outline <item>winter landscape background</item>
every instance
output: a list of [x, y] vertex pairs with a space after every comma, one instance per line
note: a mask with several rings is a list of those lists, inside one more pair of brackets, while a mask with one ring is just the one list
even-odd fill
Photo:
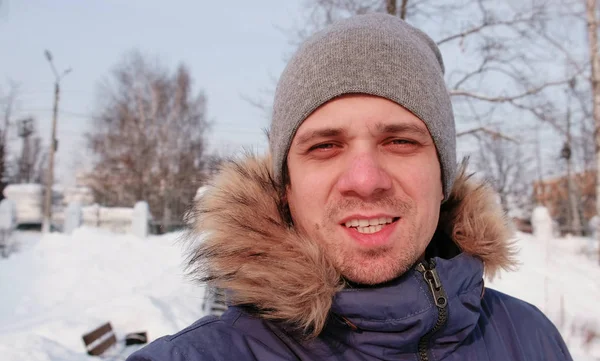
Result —
[[[357, 13], [386, 12], [400, 17], [427, 32], [438, 45], [444, 59], [446, 81], [455, 112], [459, 158], [469, 157], [469, 170], [489, 181], [516, 228], [521, 267], [513, 273], [505, 273], [485, 284], [535, 304], [555, 322], [577, 360], [600, 360], [600, 273], [598, 176], [600, 169], [600, 58], [598, 44], [599, 4], [594, 0], [341, 0], [172, 1], [66, 0], [0, 0], [0, 360], [87, 360], [81, 335], [110, 320], [119, 338], [132, 331], [147, 331], [151, 340], [179, 330], [203, 315], [204, 288], [184, 278], [180, 234], [189, 205], [223, 159], [247, 150], [262, 154], [268, 149], [264, 129], [268, 127], [274, 84], [292, 52], [304, 38], [334, 21]], [[52, 232], [43, 233], [46, 195], [50, 198]], [[53, 119], [58, 127], [52, 137]], [[54, 167], [49, 165], [54, 148]]]

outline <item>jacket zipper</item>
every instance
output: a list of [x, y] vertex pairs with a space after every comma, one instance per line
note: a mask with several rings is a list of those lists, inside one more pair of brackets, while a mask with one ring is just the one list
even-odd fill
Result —
[[435, 305], [438, 309], [438, 317], [435, 326], [421, 338], [418, 344], [418, 355], [420, 361], [429, 361], [430, 359], [428, 353], [429, 344], [432, 336], [446, 324], [448, 318], [447, 301], [447, 297], [436, 269], [435, 268], [436, 265], [433, 259], [428, 264], [424, 261], [418, 264], [416, 269], [422, 274], [432, 293]]

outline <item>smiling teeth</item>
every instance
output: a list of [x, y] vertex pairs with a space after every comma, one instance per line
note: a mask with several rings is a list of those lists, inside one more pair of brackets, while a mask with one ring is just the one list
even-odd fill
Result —
[[376, 226], [358, 227], [356, 228], [359, 233], [368, 234], [379, 232], [383, 227], [383, 225], [374, 225]]
[[346, 228], [347, 227], [354, 227], [365, 228], [369, 226], [385, 225], [386, 224], [392, 223], [392, 218], [391, 218], [381, 217], [383, 218], [378, 218], [367, 220], [369, 219], [357, 219], [351, 220], [345, 223]]
[[359, 233], [364, 233], [368, 234], [377, 232], [382, 229], [384, 225], [392, 223], [393, 219], [391, 218], [381, 217], [383, 218], [378, 218], [367, 220], [369, 219], [357, 219], [351, 220], [345, 223], [345, 226], [349, 228], [352, 227], [356, 227]]

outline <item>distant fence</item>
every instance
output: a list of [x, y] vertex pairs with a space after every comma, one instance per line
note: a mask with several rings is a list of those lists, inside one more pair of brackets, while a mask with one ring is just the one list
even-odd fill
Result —
[[[70, 232], [75, 219], [76, 226], [96, 227], [118, 233], [140, 233], [144, 227], [140, 225], [140, 216], [145, 219], [142, 223], [146, 223], [146, 233], [153, 234], [161, 234], [180, 230], [186, 228], [187, 222], [183, 219], [165, 224], [158, 220], [154, 220], [148, 209], [147, 216], [143, 215], [144, 211], [140, 209], [136, 215], [135, 207], [107, 207], [96, 204], [92, 204], [93, 198], [91, 191], [85, 187], [75, 187], [67, 191], [53, 190], [53, 206], [52, 217], [53, 229]], [[3, 195], [14, 202], [16, 206], [16, 221], [19, 228], [34, 229], [40, 229], [43, 221], [43, 203], [44, 187], [39, 184], [13, 184], [6, 187]], [[78, 204], [82, 205], [77, 207], [78, 217], [67, 219], [73, 216], [68, 213], [74, 210], [69, 208]], [[205, 191], [205, 187], [200, 187], [194, 199], [199, 199]]]
[[[108, 230], [117, 233], [129, 233], [131, 229], [133, 220], [133, 208], [125, 207], [104, 207], [97, 204], [86, 206], [81, 207], [81, 225], [84, 226], [94, 227]], [[65, 210], [63, 210], [53, 212], [53, 222], [57, 225], [65, 225]]]

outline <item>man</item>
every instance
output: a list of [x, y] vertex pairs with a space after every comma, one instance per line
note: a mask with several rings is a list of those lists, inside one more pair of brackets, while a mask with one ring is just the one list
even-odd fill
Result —
[[276, 91], [270, 135], [270, 157], [251, 157], [225, 165], [197, 206], [195, 231], [207, 237], [193, 252], [189, 262], [193, 273], [213, 287], [225, 289], [230, 307], [220, 318], [207, 316], [176, 335], [163, 337], [132, 356], [130, 360], [474, 360], [572, 360], [555, 326], [534, 306], [484, 287], [483, 275], [513, 266], [509, 229], [492, 191], [457, 170], [453, 112], [443, 78], [444, 67], [440, 53], [433, 40], [396, 17], [373, 13], [341, 21], [309, 38], [300, 48], [284, 70]]

